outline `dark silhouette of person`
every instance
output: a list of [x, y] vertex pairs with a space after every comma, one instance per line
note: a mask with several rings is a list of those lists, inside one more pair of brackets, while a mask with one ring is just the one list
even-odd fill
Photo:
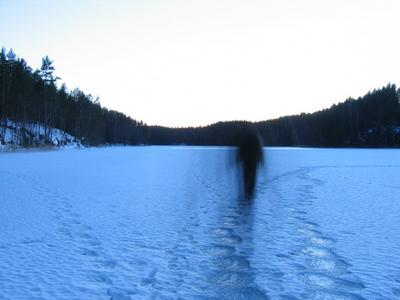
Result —
[[243, 180], [245, 197], [249, 200], [253, 200], [258, 165], [263, 162], [263, 154], [262, 143], [259, 135], [256, 129], [249, 126], [247, 126], [241, 130], [237, 139], [237, 144], [238, 148], [237, 157], [242, 166]]

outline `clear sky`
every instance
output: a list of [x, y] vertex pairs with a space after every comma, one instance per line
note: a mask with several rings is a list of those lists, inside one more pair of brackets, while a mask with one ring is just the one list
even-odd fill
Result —
[[43, 0], [0, 0], [0, 46], [11, 48], [34, 68], [39, 67], [43, 56], [49, 55], [54, 61], [57, 73], [71, 90], [77, 86], [85, 92], [99, 97], [102, 105], [119, 111], [150, 124], [174, 126], [202, 125], [221, 120], [243, 119], [253, 121], [269, 119], [290, 114], [315, 111], [343, 101], [349, 97], [358, 97], [373, 89], [391, 83], [400, 84], [400, 0], [208, 0], [125, 0], [71, 0], [65, 1]]

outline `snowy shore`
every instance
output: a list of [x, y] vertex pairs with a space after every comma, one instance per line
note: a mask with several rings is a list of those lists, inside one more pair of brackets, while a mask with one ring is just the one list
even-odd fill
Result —
[[37, 148], [43, 150], [56, 147], [57, 148], [73, 148], [82, 147], [81, 141], [75, 137], [57, 128], [46, 128], [42, 123], [16, 122], [4, 119], [0, 123], [0, 151], [9, 151], [19, 149], [32, 149]]

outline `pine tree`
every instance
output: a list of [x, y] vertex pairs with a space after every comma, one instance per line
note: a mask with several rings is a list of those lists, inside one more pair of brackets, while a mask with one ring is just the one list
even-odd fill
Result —
[[54, 104], [52, 100], [55, 90], [55, 86], [56, 80], [61, 79], [53, 74], [55, 69], [53, 65], [53, 61], [46, 55], [42, 60], [42, 65], [40, 71], [40, 75], [44, 83], [44, 109], [45, 137], [46, 141], [50, 141], [51, 137], [50, 136], [50, 132], [49, 128], [51, 124], [51, 118], [54, 111]]

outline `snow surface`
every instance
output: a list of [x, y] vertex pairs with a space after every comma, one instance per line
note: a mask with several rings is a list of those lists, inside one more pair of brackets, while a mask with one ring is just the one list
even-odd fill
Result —
[[52, 146], [66, 148], [73, 148], [82, 147], [81, 142], [73, 136], [57, 128], [48, 128], [48, 135], [51, 139], [46, 142], [45, 135], [46, 133], [44, 125], [40, 123], [18, 122], [4, 119], [0, 121], [0, 150], [6, 150], [24, 147], [24, 137], [28, 140], [30, 145], [35, 147], [42, 146]]
[[110, 148], [0, 154], [0, 299], [295, 299], [400, 299], [400, 150], [384, 150], [267, 148], [265, 152], [266, 161], [258, 179], [256, 199], [251, 203], [241, 200], [233, 150], [224, 148], [176, 147], [110, 147]]

